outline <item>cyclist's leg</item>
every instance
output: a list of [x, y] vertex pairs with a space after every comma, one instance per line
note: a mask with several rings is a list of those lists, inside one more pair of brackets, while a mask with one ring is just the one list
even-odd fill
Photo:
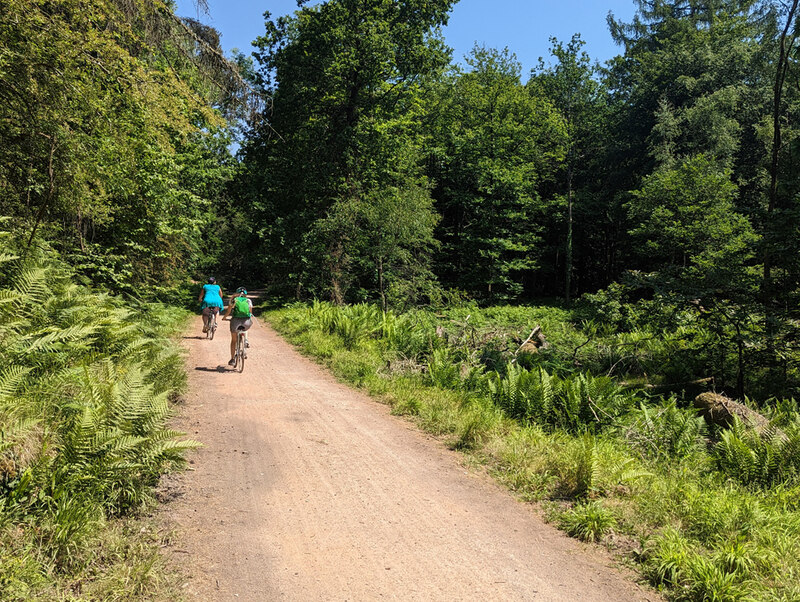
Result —
[[229, 364], [233, 365], [236, 351], [237, 335], [236, 330], [231, 331], [230, 354], [230, 359]]
[[230, 321], [230, 325], [231, 339], [230, 348], [231, 358], [228, 365], [234, 365], [235, 361], [236, 348], [238, 332], [239, 327], [244, 323], [244, 319], [240, 318], [232, 318]]
[[244, 341], [243, 341], [245, 349], [249, 347], [249, 336], [248, 332], [252, 325], [252, 318], [247, 318], [240, 327], [244, 332]]

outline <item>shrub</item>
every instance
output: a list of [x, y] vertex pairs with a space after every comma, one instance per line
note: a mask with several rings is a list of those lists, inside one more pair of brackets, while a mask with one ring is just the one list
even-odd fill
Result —
[[[80, 570], [91, 558], [91, 544], [109, 517], [130, 512], [153, 498], [151, 488], [164, 469], [182, 462], [184, 450], [197, 445], [166, 427], [170, 411], [168, 399], [186, 385], [181, 352], [165, 336], [177, 329], [184, 313], [157, 305], [129, 303], [75, 284], [73, 273], [45, 248], [34, 245], [24, 260], [7, 255], [0, 256], [0, 360], [0, 539], [17, 555], [32, 553], [37, 573], [46, 581]], [[39, 582], [31, 578], [30, 563], [12, 563], [11, 569], [0, 568], [0, 597], [11, 599]], [[31, 589], [29, 600], [39, 595]]]
[[626, 392], [607, 378], [583, 374], [562, 378], [550, 374], [541, 368], [530, 371], [510, 363], [504, 376], [496, 372], [489, 377], [488, 385], [493, 401], [511, 417], [528, 420], [578, 433], [587, 429], [600, 431], [612, 424], [634, 404], [634, 393]]
[[800, 467], [800, 430], [794, 428], [787, 434], [774, 427], [769, 428], [760, 434], [743, 424], [740, 420], [736, 419], [730, 428], [722, 432], [721, 439], [714, 448], [713, 455], [720, 470], [730, 477], [746, 485], [753, 484], [761, 486], [769, 486], [779, 483], [790, 482], [797, 478]]
[[559, 526], [571, 536], [575, 537], [587, 542], [596, 542], [602, 540], [617, 524], [614, 515], [598, 501], [592, 501], [578, 505], [564, 513], [559, 520]]
[[651, 408], [641, 402], [638, 410], [631, 413], [629, 426], [623, 430], [628, 441], [645, 456], [654, 460], [684, 459], [703, 451], [706, 432], [705, 421], [692, 410], [677, 408], [674, 398], [662, 405]]

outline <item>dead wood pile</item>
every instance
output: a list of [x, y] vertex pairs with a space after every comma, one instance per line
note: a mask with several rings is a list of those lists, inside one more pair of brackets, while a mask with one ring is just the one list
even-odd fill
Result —
[[538, 353], [539, 349], [544, 349], [550, 346], [549, 345], [543, 332], [541, 326], [536, 326], [528, 337], [519, 347], [515, 353], [515, 356], [521, 353], [526, 353], [533, 354]]

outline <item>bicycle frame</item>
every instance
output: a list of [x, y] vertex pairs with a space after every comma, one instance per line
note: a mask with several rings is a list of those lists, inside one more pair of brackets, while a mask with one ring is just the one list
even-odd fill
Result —
[[217, 313], [212, 309], [210, 313], [207, 328], [207, 337], [209, 340], [213, 340], [215, 332], [217, 328]]

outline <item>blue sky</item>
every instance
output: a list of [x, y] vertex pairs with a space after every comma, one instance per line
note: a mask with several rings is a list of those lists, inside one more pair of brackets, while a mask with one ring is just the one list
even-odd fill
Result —
[[[450, 21], [444, 32], [446, 41], [454, 50], [454, 59], [460, 62], [464, 55], [469, 53], [475, 43], [498, 48], [507, 47], [516, 54], [523, 67], [523, 80], [538, 63], [538, 57], [549, 58], [550, 37], [554, 36], [563, 41], [568, 41], [574, 33], [580, 33], [586, 44], [584, 48], [594, 60], [604, 61], [619, 53], [620, 49], [613, 43], [606, 22], [606, 17], [610, 11], [619, 19], [629, 22], [635, 12], [634, 0], [460, 0], [451, 13]], [[296, 0], [208, 0], [210, 15], [201, 14], [199, 19], [221, 31], [223, 50], [238, 48], [248, 54], [252, 50], [250, 42], [263, 33], [263, 13], [268, 10], [275, 16], [292, 13], [297, 9]], [[178, 15], [199, 18], [191, 0], [177, 0]]]

